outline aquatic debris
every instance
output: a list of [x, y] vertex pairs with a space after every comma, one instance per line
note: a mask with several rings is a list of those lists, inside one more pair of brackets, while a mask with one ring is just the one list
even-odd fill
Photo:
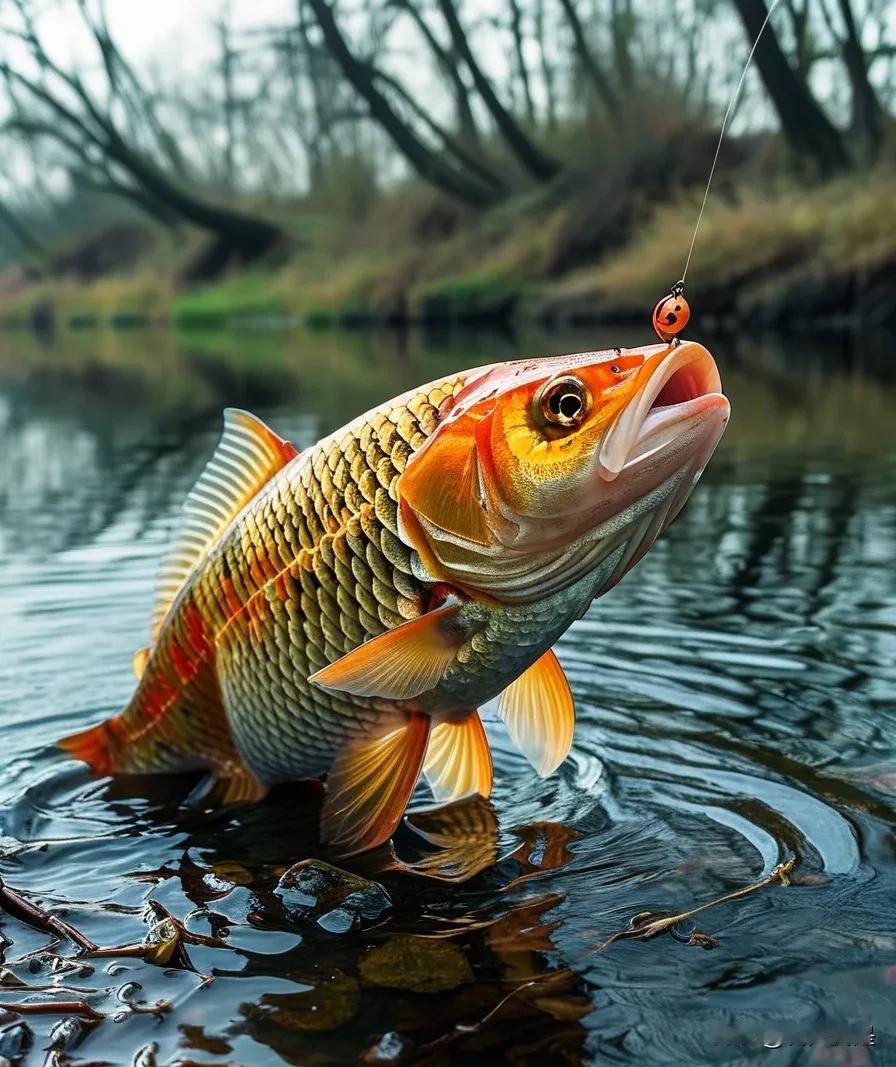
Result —
[[642, 912], [633, 916], [626, 928], [614, 934], [596, 947], [595, 952], [601, 952], [615, 942], [622, 940], [648, 940], [667, 932], [683, 943], [707, 949], [718, 947], [718, 939], [694, 928], [686, 934], [676, 932], [676, 928], [700, 912], [727, 902], [750, 895], [777, 882], [785, 886], [790, 884], [789, 876], [795, 867], [795, 857], [777, 865], [768, 875], [758, 881], [707, 903], [678, 914], [669, 915], [647, 912]]
[[51, 1001], [4, 1002], [1, 1007], [4, 1011], [21, 1015], [41, 1015], [50, 1014], [77, 1015], [93, 1020], [101, 1020], [104, 1016], [84, 1000], [64, 1000]]
[[130, 1014], [146, 1014], [157, 1015], [166, 1014], [173, 1009], [170, 1001], [162, 1000], [150, 1003], [135, 1001], [133, 996], [143, 990], [139, 982], [127, 982], [116, 990], [116, 999], [127, 1008], [127, 1012], [119, 1012], [112, 1016], [113, 1021], [120, 1021]]
[[410, 1038], [394, 1031], [390, 1031], [380, 1036], [377, 1041], [362, 1053], [358, 1060], [363, 1064], [374, 1064], [384, 1066], [400, 1063], [410, 1057], [418, 1047]]
[[530, 951], [547, 952], [556, 949], [550, 937], [561, 924], [560, 919], [544, 920], [545, 914], [555, 908], [563, 898], [561, 894], [551, 894], [515, 905], [487, 927], [486, 938], [491, 949], [497, 953]]
[[449, 941], [404, 935], [392, 938], [369, 952], [360, 960], [359, 969], [362, 980], [369, 985], [427, 993], [446, 991], [473, 980], [473, 974], [467, 959], [458, 947]]
[[565, 969], [520, 982], [504, 995], [483, 1015], [471, 1022], [456, 1022], [450, 1030], [427, 1042], [419, 1044], [406, 1035], [393, 1031], [383, 1034], [360, 1055], [359, 1062], [383, 1067], [397, 1067], [401, 1064], [423, 1062], [472, 1036], [481, 1034], [485, 1028], [508, 1004], [512, 1004], [521, 1020], [531, 1016], [533, 1007], [538, 1015], [542, 1013], [567, 1022], [576, 1022], [593, 1009], [588, 998], [569, 997], [566, 991], [570, 982], [577, 981], [574, 973]]
[[0, 876], [0, 908], [12, 917], [32, 928], [60, 939], [68, 940], [84, 951], [90, 951], [97, 948], [96, 944], [72, 926], [30, 901], [21, 893], [5, 883]]
[[259, 1006], [246, 1006], [242, 1009], [250, 1017], [275, 1024], [286, 1029], [304, 1031], [322, 1031], [333, 1030], [345, 1024], [356, 1014], [360, 1001], [360, 989], [355, 979], [339, 970], [334, 970], [322, 979], [316, 977], [308, 980], [311, 988], [300, 992], [280, 994], [264, 994]]
[[[144, 912], [144, 921], [150, 924], [144, 941], [116, 946], [96, 947], [87, 954], [92, 958], [138, 958], [154, 965], [184, 969], [200, 974], [188, 956], [185, 945], [190, 944], [212, 947], [226, 947], [226, 942], [219, 938], [197, 933], [189, 930], [156, 901], [149, 901]], [[209, 976], [203, 976], [206, 980], [210, 980]]]
[[[49, 1032], [48, 1055], [44, 1062], [44, 1067], [69, 1067], [71, 1060], [69, 1056], [69, 1050], [77, 1045], [92, 1028], [98, 1024], [98, 1020], [93, 1019], [82, 1016], [67, 1016], [53, 1024]], [[98, 1063], [93, 1067], [99, 1067]]]
[[30, 1027], [23, 1021], [17, 1021], [0, 1030], [0, 1063], [15, 1063], [20, 1061], [27, 1053], [33, 1044], [34, 1036]]
[[132, 1062], [132, 1067], [156, 1067], [157, 1063], [158, 1044], [154, 1041], [139, 1049]]
[[295, 922], [312, 922], [327, 932], [341, 934], [378, 920], [392, 908], [392, 900], [382, 885], [318, 860], [308, 859], [296, 863], [283, 874], [274, 890], [274, 894], [279, 898], [289, 919]]

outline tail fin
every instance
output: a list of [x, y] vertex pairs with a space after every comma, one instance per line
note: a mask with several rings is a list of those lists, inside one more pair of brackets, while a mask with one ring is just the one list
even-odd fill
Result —
[[87, 730], [69, 736], [59, 741], [58, 745], [74, 757], [88, 764], [92, 771], [99, 776], [112, 774], [115, 769], [115, 752], [117, 745], [107, 722], [103, 722]]

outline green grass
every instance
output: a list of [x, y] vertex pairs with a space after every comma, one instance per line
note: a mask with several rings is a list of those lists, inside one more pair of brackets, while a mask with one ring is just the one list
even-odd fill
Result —
[[230, 276], [220, 282], [191, 289], [176, 296], [171, 309], [172, 320], [178, 329], [203, 329], [222, 326], [237, 320], [256, 320], [286, 317], [289, 308], [270, 275], [255, 272]]
[[453, 275], [424, 282], [412, 291], [410, 301], [414, 316], [422, 320], [436, 322], [455, 322], [481, 319], [506, 320], [512, 317], [523, 290], [523, 281], [506, 271], [475, 269], [467, 273]]
[[[896, 264], [896, 178], [881, 170], [870, 177], [841, 180], [807, 189], [788, 185], [771, 194], [748, 190], [740, 193], [735, 202], [711, 204], [698, 235], [688, 276], [688, 289], [715, 307], [734, 309], [779, 299], [782, 288], [804, 288], [811, 293], [821, 287], [862, 278]], [[693, 200], [660, 207], [619, 251], [600, 264], [580, 272], [568, 283], [599, 306], [626, 315], [653, 303], [680, 275], [697, 216]]]
[[[201, 244], [196, 235], [178, 245], [158, 241], [130, 272], [82, 283], [67, 277], [0, 286], [0, 324], [26, 328], [38, 321], [75, 332], [106, 326], [122, 329], [172, 323], [180, 333], [220, 330], [234, 326], [302, 320], [316, 329], [407, 321], [452, 323], [519, 320], [640, 319], [681, 274], [702, 190], [695, 189], [643, 215], [627, 240], [584, 265], [553, 277], [556, 248], [573, 232], [583, 213], [582, 190], [522, 195], [484, 215], [461, 211], [421, 186], [384, 193], [357, 223], [314, 227], [313, 236], [285, 264], [230, 274], [213, 283], [184, 287], [177, 282]], [[896, 177], [882, 168], [878, 172], [809, 187], [786, 184], [762, 187], [746, 183], [730, 198], [712, 197], [697, 241], [688, 278], [688, 292], [699, 296], [700, 309], [722, 316], [775, 308], [782, 317], [800, 308], [801, 293], [808, 294], [809, 315], [824, 314], [827, 291], [838, 293], [831, 308], [837, 314], [865, 292], [870, 315], [891, 304], [886, 291], [887, 274], [896, 268]]]

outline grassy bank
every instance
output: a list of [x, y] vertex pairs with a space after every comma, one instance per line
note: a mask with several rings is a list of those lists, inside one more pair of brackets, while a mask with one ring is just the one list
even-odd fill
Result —
[[[366, 219], [319, 227], [314, 246], [294, 252], [284, 263], [230, 273], [210, 284], [178, 285], [187, 256], [195, 254], [196, 240], [154, 234], [144, 255], [124, 269], [85, 279], [70, 273], [29, 279], [17, 273], [0, 278], [0, 320], [7, 326], [78, 329], [170, 324], [183, 331], [207, 330], [236, 323], [303, 321], [312, 326], [465, 322], [575, 324], [597, 321], [641, 321], [656, 299], [680, 276], [701, 193], [696, 189], [661, 207], [641, 212], [624, 240], [591, 255], [576, 225], [582, 201], [555, 195], [521, 199], [483, 216], [464, 213], [420, 188], [384, 195]], [[708, 322], [822, 326], [838, 321], [886, 324], [896, 320], [896, 177], [883, 171], [863, 181], [845, 180], [809, 188], [785, 185], [716, 196], [706, 214], [689, 273], [688, 290], [697, 315]]]

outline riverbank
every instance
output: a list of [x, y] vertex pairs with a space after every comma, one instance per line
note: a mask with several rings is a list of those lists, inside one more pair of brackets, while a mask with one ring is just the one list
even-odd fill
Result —
[[[418, 324], [486, 324], [548, 328], [643, 321], [657, 297], [680, 276], [701, 195], [697, 188], [656, 209], [644, 209], [624, 239], [609, 242], [598, 233], [607, 220], [589, 227], [577, 198], [522, 198], [484, 215], [463, 211], [417, 186], [382, 196], [366, 219], [351, 221], [314, 220], [311, 244], [278, 262], [230, 272], [213, 282], [189, 285], [178, 282], [197, 249], [196, 237], [148, 231], [129, 243], [126, 261], [116, 263], [115, 248], [108, 249], [99, 269], [85, 268], [76, 248], [58, 259], [61, 267], [39, 277], [8, 269], [0, 278], [0, 323], [7, 328], [87, 330], [105, 325], [120, 329], [167, 324], [187, 332], [241, 324], [300, 322], [313, 328]], [[707, 210], [687, 279], [697, 325], [708, 328], [753, 326], [826, 327], [833, 324], [885, 326], [896, 321], [896, 176], [882, 170], [861, 181], [843, 180], [807, 188], [791, 185], [720, 192]], [[120, 226], [111, 240], [122, 242]]]

